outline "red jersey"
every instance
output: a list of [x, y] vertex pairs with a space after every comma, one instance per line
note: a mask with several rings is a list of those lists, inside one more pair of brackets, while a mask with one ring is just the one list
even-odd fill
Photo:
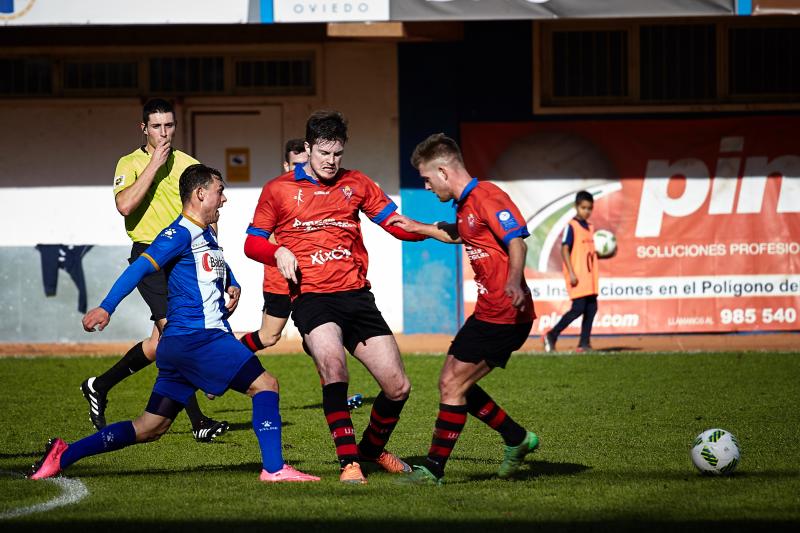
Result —
[[519, 281], [527, 296], [527, 302], [523, 311], [512, 306], [510, 297], [504, 293], [504, 288], [508, 277], [509, 261], [507, 246], [511, 239], [518, 237], [525, 238], [529, 233], [519, 210], [507, 194], [495, 185], [487, 181], [481, 182], [474, 178], [464, 190], [456, 204], [457, 225], [459, 234], [465, 245], [465, 251], [474, 272], [478, 293], [474, 314], [475, 318], [486, 322], [502, 324], [512, 324], [532, 322], [535, 317], [530, 291], [524, 279]]
[[274, 294], [288, 295], [290, 292], [288, 282], [280, 273], [276, 267], [264, 265], [263, 287], [263, 291]]
[[329, 183], [317, 180], [304, 172], [303, 167], [298, 165], [294, 170], [268, 182], [262, 190], [248, 234], [269, 238], [273, 232], [278, 243], [292, 251], [298, 262], [300, 274], [299, 291], [292, 291], [293, 296], [302, 293], [328, 293], [359, 289], [369, 285], [367, 278], [368, 258], [361, 231], [359, 212], [363, 212], [372, 221], [379, 224], [391, 216], [398, 209], [395, 203], [367, 176], [356, 170], [341, 169], [335, 179]]

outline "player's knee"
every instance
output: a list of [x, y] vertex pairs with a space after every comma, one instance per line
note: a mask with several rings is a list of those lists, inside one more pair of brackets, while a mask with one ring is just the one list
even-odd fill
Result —
[[409, 379], [403, 373], [399, 378], [398, 378], [384, 390], [384, 393], [389, 399], [397, 401], [407, 399], [411, 390], [411, 384]]
[[277, 379], [273, 376], [265, 371], [251, 384], [247, 392], [251, 397], [261, 392], [268, 391], [279, 393], [279, 384]]

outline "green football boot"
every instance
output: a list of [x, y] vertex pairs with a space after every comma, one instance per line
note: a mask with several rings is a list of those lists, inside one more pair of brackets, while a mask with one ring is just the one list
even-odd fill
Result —
[[396, 482], [400, 484], [411, 485], [443, 485], [443, 478], [437, 478], [426, 466], [414, 465], [411, 473], [397, 478]]
[[504, 458], [498, 470], [498, 477], [505, 479], [510, 477], [518, 471], [526, 455], [539, 447], [539, 438], [535, 433], [528, 431], [525, 438], [519, 446], [505, 446], [504, 454]]

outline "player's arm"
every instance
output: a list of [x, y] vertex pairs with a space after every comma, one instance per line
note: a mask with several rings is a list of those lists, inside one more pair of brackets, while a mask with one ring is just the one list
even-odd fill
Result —
[[561, 249], [561, 257], [570, 277], [570, 283], [573, 287], [578, 284], [578, 280], [573, 268], [571, 260], [571, 249], [574, 239], [571, 225], [567, 225], [564, 231]]
[[409, 231], [397, 224], [392, 222], [402, 218], [408, 220], [412, 220], [395, 213], [381, 221], [378, 225], [383, 229], [399, 240], [414, 242], [421, 241], [429, 237], [427, 235], [416, 232]]
[[92, 309], [83, 316], [82, 323], [85, 331], [92, 332], [97, 328], [101, 331], [108, 325], [111, 315], [122, 300], [129, 295], [140, 281], [146, 276], [156, 271], [155, 265], [144, 254], [138, 258], [120, 275], [99, 307]]
[[457, 225], [453, 223], [439, 222], [432, 224], [426, 224], [407, 217], [403, 215], [397, 214], [388, 221], [392, 226], [403, 229], [406, 232], [432, 238], [448, 244], [461, 244], [462, 242], [457, 229]]
[[226, 282], [226, 292], [229, 297], [228, 301], [225, 306], [228, 311], [228, 316], [231, 316], [238, 306], [239, 300], [241, 293], [241, 287], [235, 278], [232, 270], [227, 262], [225, 264], [227, 273]]
[[166, 162], [169, 158], [171, 147], [168, 141], [162, 140], [156, 148], [149, 163], [142, 172], [131, 185], [119, 191], [115, 195], [115, 201], [118, 212], [123, 216], [127, 216], [137, 209], [144, 199], [148, 191], [152, 185], [157, 172]]
[[507, 244], [509, 263], [508, 273], [504, 291], [511, 299], [512, 306], [522, 310], [527, 302], [527, 294], [524, 288], [524, 272], [525, 260], [527, 252], [527, 246], [522, 237], [514, 237]]

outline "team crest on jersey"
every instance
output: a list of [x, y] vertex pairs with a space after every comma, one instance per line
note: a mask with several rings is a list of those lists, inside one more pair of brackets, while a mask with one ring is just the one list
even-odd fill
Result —
[[163, 231], [161, 235], [166, 238], [170, 239], [177, 233], [176, 229], [172, 228], [168, 228]]
[[123, 184], [125, 179], [125, 175], [115, 176], [113, 183], [113, 187], [117, 187]]
[[474, 214], [470, 213], [467, 216], [467, 224], [468, 224], [470, 228], [474, 228], [476, 222], [476, 218]]
[[496, 216], [502, 228], [507, 231], [516, 227], [520, 225], [515, 218], [509, 210], [502, 210], [498, 212], [497, 211]]
[[349, 202], [353, 194], [353, 190], [350, 186], [346, 185], [345, 186], [341, 188], [342, 192], [344, 196], [345, 200]]

